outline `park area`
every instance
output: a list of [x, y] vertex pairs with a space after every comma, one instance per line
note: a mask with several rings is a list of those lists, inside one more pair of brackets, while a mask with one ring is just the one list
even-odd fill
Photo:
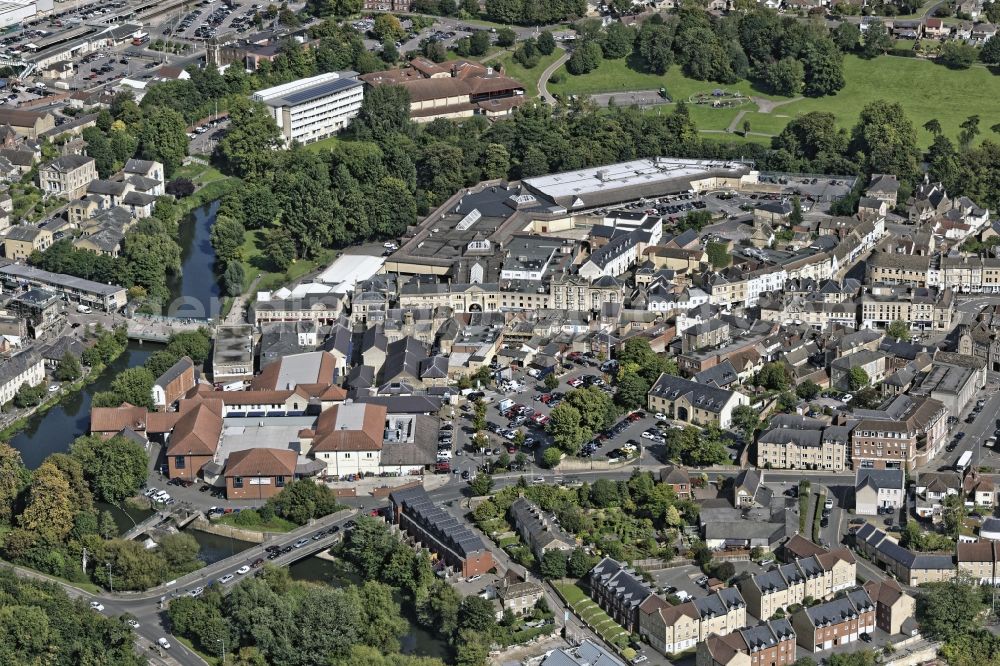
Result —
[[626, 644], [629, 634], [592, 600], [588, 597], [584, 591], [577, 583], [569, 581], [553, 582], [553, 585], [564, 600], [572, 608], [576, 615], [580, 617], [606, 641], [611, 644], [622, 645]]
[[865, 104], [880, 99], [899, 102], [917, 129], [919, 145], [928, 146], [934, 137], [921, 126], [934, 117], [940, 122], [945, 134], [953, 139], [957, 138], [960, 123], [972, 115], [978, 115], [986, 136], [990, 127], [1000, 122], [1000, 109], [993, 100], [1000, 99], [1000, 76], [979, 65], [966, 70], [953, 70], [923, 59], [888, 56], [869, 61], [849, 54], [844, 60], [845, 86], [837, 95], [819, 98], [788, 98], [769, 95], [756, 90], [750, 80], [723, 86], [716, 83], [689, 79], [675, 65], [662, 77], [638, 71], [629, 66], [627, 58], [602, 62], [596, 70], [585, 75], [575, 76], [567, 74], [564, 66], [559, 69], [560, 83], [549, 83], [549, 91], [563, 96], [620, 91], [656, 90], [664, 86], [672, 100], [688, 100], [702, 93], [710, 101], [712, 91], [721, 88], [777, 104], [768, 112], [762, 114], [754, 104], [735, 108], [713, 108], [709, 105], [691, 105], [692, 117], [702, 130], [725, 129], [738, 112], [745, 111], [738, 124], [741, 131], [743, 121], [748, 119], [753, 133], [778, 134], [793, 117], [814, 111], [823, 111], [835, 114], [840, 126], [848, 129], [855, 124], [859, 112]]

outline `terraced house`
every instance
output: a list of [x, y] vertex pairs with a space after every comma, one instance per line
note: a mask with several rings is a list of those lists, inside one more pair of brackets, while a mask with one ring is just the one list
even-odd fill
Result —
[[593, 568], [589, 574], [591, 595], [595, 602], [617, 622], [630, 632], [639, 630], [639, 607], [647, 598], [655, 596], [651, 587], [630, 569], [623, 564], [611, 558], [606, 557]]
[[724, 588], [706, 597], [696, 599], [674, 606], [659, 596], [651, 595], [638, 606], [639, 633], [656, 649], [666, 655], [678, 653], [692, 648], [712, 635], [727, 635], [746, 625], [746, 603], [736, 588]]
[[784, 619], [765, 622], [753, 627], [744, 628], [725, 636], [713, 635], [697, 645], [696, 666], [780, 666], [793, 663], [796, 659], [796, 635], [789, 621]]
[[876, 611], [875, 604], [864, 589], [857, 588], [850, 591], [844, 596], [822, 604], [801, 609], [792, 615], [792, 622], [799, 645], [811, 651], [817, 652], [852, 643], [858, 640], [861, 634], [874, 632], [876, 624]]
[[847, 548], [839, 548], [832, 551], [818, 553], [774, 568], [766, 572], [752, 576], [741, 581], [738, 586], [753, 616], [767, 618], [773, 616], [776, 611], [795, 604], [802, 604], [806, 598], [826, 599], [854, 584], [856, 573], [856, 560]]

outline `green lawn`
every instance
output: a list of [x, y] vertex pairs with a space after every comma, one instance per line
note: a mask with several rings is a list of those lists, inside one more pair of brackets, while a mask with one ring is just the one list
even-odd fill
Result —
[[315, 152], [322, 152], [330, 150], [340, 141], [339, 136], [334, 135], [315, 142], [304, 145], [304, 149]]
[[665, 86], [672, 100], [686, 100], [692, 95], [700, 93], [709, 93], [718, 87], [731, 91], [738, 91], [745, 95], [768, 96], [754, 90], [748, 80], [731, 85], [724, 85], [711, 82], [699, 81], [685, 77], [677, 66], [673, 67], [663, 76], [637, 71], [629, 66], [629, 57], [615, 60], [604, 60], [597, 69], [585, 75], [575, 76], [568, 74], [564, 65], [556, 71], [563, 77], [559, 83], [548, 83], [550, 92], [564, 94], [590, 94], [615, 91], [656, 90]]
[[276, 516], [267, 522], [261, 522], [256, 525], [241, 525], [235, 521], [238, 514], [232, 513], [223, 516], [214, 522], [245, 530], [261, 532], [288, 532], [300, 527], [292, 522]]
[[173, 178], [187, 178], [191, 180], [198, 186], [202, 186], [215, 181], [227, 178], [228, 177], [213, 166], [194, 161], [187, 165], [184, 165], [178, 168], [173, 175]]
[[538, 97], [537, 82], [542, 72], [563, 54], [563, 49], [557, 48], [552, 54], [542, 57], [533, 69], [525, 69], [521, 64], [514, 60], [512, 52], [500, 57], [494, 61], [503, 67], [506, 75], [523, 83], [525, 87], [526, 94], [529, 98]]
[[608, 642], [612, 643], [620, 636], [628, 633], [593, 601], [589, 598], [578, 584], [571, 582], [555, 582], [553, 585], [566, 602], [571, 606], [576, 614], [585, 620], [598, 633]]
[[[1000, 98], [1000, 77], [984, 67], [976, 66], [966, 70], [952, 70], [923, 59], [884, 56], [871, 61], [847, 55], [844, 62], [845, 88], [832, 97], [802, 99], [775, 108], [768, 114], [758, 113], [753, 105], [740, 108], [753, 110], [745, 117], [751, 121], [751, 131], [778, 134], [791, 118], [812, 111], [826, 111], [836, 114], [839, 126], [850, 129], [856, 122], [859, 111], [865, 104], [878, 99], [899, 101], [916, 128], [920, 145], [929, 145], [933, 137], [921, 127], [930, 118], [939, 119], [948, 137], [957, 138], [960, 123], [974, 113], [980, 116], [981, 136], [990, 135], [989, 128], [1000, 121], [1000, 107], [993, 100]], [[788, 100], [758, 93], [747, 80], [731, 86], [693, 80], [686, 77], [675, 66], [662, 78], [630, 69], [625, 59], [602, 62], [599, 68], [587, 75], [573, 76], [566, 74], [564, 66], [558, 70], [563, 76], [563, 82], [549, 84], [550, 92], [563, 94], [590, 94], [620, 90], [652, 90], [664, 86], [673, 100], [688, 100], [693, 94], [709, 92], [718, 87], [773, 100]], [[712, 109], [708, 107], [691, 105], [692, 114], [701, 129], [723, 129], [739, 109]], [[736, 133], [727, 138], [742, 138]], [[761, 141], [760, 136], [748, 140]]]
[[243, 290], [247, 289], [259, 273], [261, 278], [256, 290], [264, 290], [275, 289], [287, 283], [292, 282], [320, 266], [325, 266], [332, 262], [336, 255], [336, 251], [328, 249], [322, 250], [319, 257], [315, 260], [298, 260], [289, 267], [287, 271], [282, 272], [274, 270], [269, 260], [264, 256], [265, 240], [265, 230], [253, 230], [247, 232], [242, 250], [242, 262], [244, 270], [244, 279]]
[[821, 99], [807, 99], [777, 108], [774, 113], [793, 115], [814, 111], [829, 111], [837, 115], [840, 126], [849, 128], [856, 122], [858, 112], [866, 103], [879, 99], [899, 101], [916, 128], [920, 145], [929, 145], [934, 137], [921, 126], [932, 118], [938, 118], [946, 134], [955, 140], [959, 131], [959, 124], [971, 115], [978, 113], [983, 134], [989, 134], [989, 128], [1000, 121], [1000, 109], [994, 100], [1000, 98], [1000, 77], [981, 67], [955, 71], [928, 61], [914, 58], [884, 57], [869, 62], [854, 56], [846, 56], [844, 65], [847, 86], [835, 96]]

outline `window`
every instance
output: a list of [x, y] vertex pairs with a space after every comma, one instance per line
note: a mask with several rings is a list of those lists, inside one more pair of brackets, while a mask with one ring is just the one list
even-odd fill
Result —
[[285, 477], [283, 476], [276, 476], [275, 479], [276, 487], [284, 487], [285, 483]]
[[233, 487], [236, 488], [243, 488], [243, 477], [240, 477], [236, 476], [238, 477], [233, 477]]
[[351, 454], [349, 453], [344, 453], [344, 457], [345, 459], [349, 459], [351, 458]]
[[186, 460], [184, 456], [175, 456], [175, 469], [186, 469]]

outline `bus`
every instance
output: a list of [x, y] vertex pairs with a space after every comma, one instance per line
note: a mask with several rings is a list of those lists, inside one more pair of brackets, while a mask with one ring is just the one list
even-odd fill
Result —
[[965, 451], [960, 457], [955, 465], [956, 471], [963, 475], [968, 469], [970, 465], [972, 458], [972, 451]]

